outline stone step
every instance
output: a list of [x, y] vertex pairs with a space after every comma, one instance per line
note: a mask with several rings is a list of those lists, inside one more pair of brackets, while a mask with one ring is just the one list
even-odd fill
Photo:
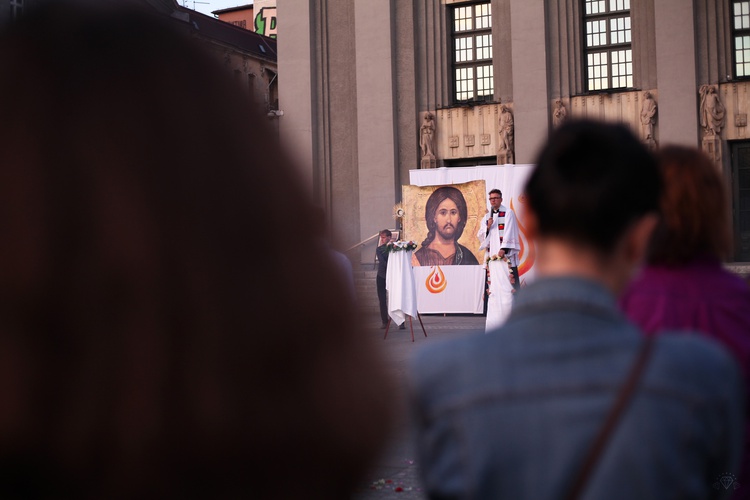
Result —
[[355, 271], [354, 278], [359, 308], [364, 312], [379, 312], [379, 307], [377, 292], [376, 281], [377, 271], [361, 271]]

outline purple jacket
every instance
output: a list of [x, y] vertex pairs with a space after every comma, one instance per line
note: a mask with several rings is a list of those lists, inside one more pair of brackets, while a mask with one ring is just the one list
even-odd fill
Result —
[[[699, 332], [720, 342], [730, 351], [740, 364], [744, 376], [746, 392], [750, 390], [750, 287], [739, 277], [724, 269], [718, 260], [704, 257], [682, 267], [646, 266], [631, 284], [620, 299], [620, 306], [627, 316], [650, 336], [666, 329]], [[743, 487], [735, 492], [733, 499], [750, 498], [750, 417], [746, 421], [745, 451], [739, 482]], [[745, 403], [750, 411], [750, 391]]]
[[620, 299], [620, 305], [627, 316], [650, 335], [662, 330], [687, 330], [698, 331], [717, 340], [726, 346], [738, 360], [746, 377], [750, 376], [750, 287], [740, 278], [724, 269], [718, 260], [702, 257], [679, 269], [660, 266], [647, 266], [631, 284]]

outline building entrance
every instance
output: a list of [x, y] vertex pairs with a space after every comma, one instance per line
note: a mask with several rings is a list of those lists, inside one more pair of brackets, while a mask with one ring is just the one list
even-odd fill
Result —
[[750, 141], [739, 141], [731, 143], [732, 169], [731, 184], [732, 208], [735, 254], [733, 259], [737, 262], [750, 262]]

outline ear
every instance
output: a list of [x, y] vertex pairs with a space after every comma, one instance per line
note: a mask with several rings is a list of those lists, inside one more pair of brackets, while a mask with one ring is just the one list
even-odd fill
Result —
[[648, 214], [637, 221], [630, 227], [626, 235], [625, 248], [625, 256], [631, 265], [639, 265], [644, 259], [650, 238], [658, 222], [659, 218], [657, 214]]
[[614, 251], [607, 260], [606, 265], [608, 272], [610, 288], [618, 295], [633, 277], [633, 273], [638, 269], [644, 259], [651, 235], [658, 221], [658, 214], [648, 214], [631, 224], [622, 235]]
[[539, 225], [538, 218], [534, 211], [529, 207], [527, 206], [524, 214], [524, 218], [523, 222], [524, 224], [525, 232], [528, 238], [532, 240], [537, 239], [539, 230]]

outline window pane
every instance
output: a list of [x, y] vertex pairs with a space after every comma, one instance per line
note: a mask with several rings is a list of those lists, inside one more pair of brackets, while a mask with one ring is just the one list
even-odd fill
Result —
[[606, 21], [602, 20], [597, 21], [586, 21], [587, 45], [588, 47], [598, 46], [606, 44]]
[[475, 37], [476, 43], [476, 60], [485, 59], [492, 59], [492, 40], [491, 35], [480, 35]]
[[750, 28], [750, 1], [744, 1], [742, 2], [735, 2], [733, 7], [734, 23], [734, 29], [746, 29]]
[[491, 28], [491, 6], [488, 2], [488, 4], [475, 5], [476, 23], [476, 29], [486, 29]]
[[473, 97], [473, 68], [458, 68], [456, 71], [456, 100], [467, 100]]
[[589, 15], [603, 13], [605, 12], [605, 0], [585, 0], [585, 7], [586, 15]]
[[472, 11], [471, 7], [457, 7], [454, 11], [454, 31], [458, 32], [465, 31], [473, 29], [473, 20]]
[[629, 1], [623, 0], [610, 0], [610, 12], [614, 12], [618, 11], [629, 10]]
[[611, 54], [611, 59], [612, 63], [611, 67], [612, 83], [612, 88], [626, 88], [632, 84], [632, 52], [630, 49], [624, 50], [613, 51]]
[[596, 53], [592, 54], [588, 54], [587, 60], [588, 62], [588, 88], [591, 90], [600, 90], [608, 88], [608, 78], [607, 63], [608, 59], [606, 53]]
[[464, 37], [460, 38], [455, 38], [455, 62], [465, 62], [473, 60], [473, 39], [469, 37]]
[[750, 35], [746, 36], [737, 36], [734, 38], [735, 44], [735, 48], [736, 76], [750, 76], [750, 75], [745, 68], [748, 63], [750, 63]]
[[627, 43], [630, 39], [630, 18], [621, 17], [619, 18], [611, 19], [610, 21], [611, 37], [612, 43]]
[[483, 96], [492, 95], [494, 91], [493, 74], [493, 66], [479, 66], [477, 69], [477, 96]]

